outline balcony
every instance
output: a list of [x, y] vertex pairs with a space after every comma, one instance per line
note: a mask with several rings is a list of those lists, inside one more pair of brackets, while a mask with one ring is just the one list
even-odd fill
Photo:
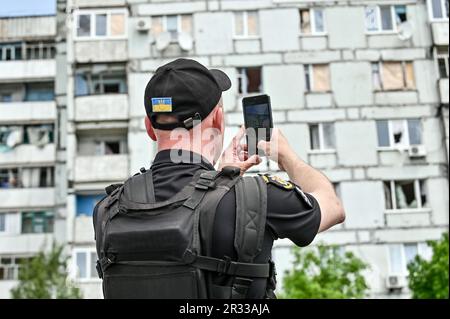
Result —
[[11, 298], [10, 291], [13, 288], [18, 284], [18, 281], [16, 280], [1, 280], [0, 283], [0, 299], [7, 299]]
[[0, 123], [4, 124], [9, 123], [25, 122], [29, 123], [36, 122], [36, 123], [43, 122], [56, 121], [56, 105], [54, 101], [43, 101], [41, 102], [22, 102], [0, 103]]
[[17, 166], [17, 164], [23, 165], [32, 164], [33, 166], [37, 166], [40, 164], [45, 164], [54, 163], [56, 159], [55, 144], [48, 144], [42, 147], [37, 146], [33, 145], [26, 144], [17, 146], [10, 151], [0, 153], [0, 166], [5, 166], [13, 164], [13, 166]]
[[0, 19], [0, 40], [5, 41], [9, 41], [17, 39], [26, 38], [53, 38], [56, 34], [56, 16], [34, 16], [30, 17], [16, 17], [4, 18]]
[[432, 32], [433, 38], [433, 42], [435, 45], [444, 46], [448, 46], [449, 44], [449, 22], [447, 21], [437, 21], [431, 23]]
[[75, 219], [75, 223], [74, 242], [79, 243], [88, 243], [93, 244], [95, 243], [94, 238], [94, 230], [92, 224], [92, 216], [77, 216]]
[[77, 156], [75, 160], [74, 178], [75, 182], [89, 182], [112, 181], [122, 181], [129, 177], [129, 167], [128, 169], [129, 157], [127, 154], [117, 154], [113, 155], [93, 156]]
[[32, 254], [44, 250], [42, 249], [46, 250], [52, 246], [53, 240], [53, 234], [49, 233], [45, 234], [21, 234], [13, 235], [1, 236], [0, 245], [0, 254], [12, 254], [16, 255], [25, 254]]
[[75, 52], [76, 62], [81, 63], [106, 62], [126, 61], [128, 58], [127, 40], [78, 40], [75, 44]]
[[439, 80], [439, 88], [441, 103], [445, 104], [449, 104], [449, 80], [448, 78], [444, 78]]
[[0, 61], [0, 70], [3, 70], [0, 73], [0, 82], [13, 81], [21, 81], [25, 79], [30, 80], [36, 80], [54, 78], [56, 75], [56, 62], [53, 58], [49, 60], [26, 60], [4, 61]]
[[102, 95], [82, 96], [75, 98], [75, 121], [79, 122], [88, 121], [102, 121], [123, 120], [127, 120], [129, 112], [128, 99], [127, 94], [106, 94]]
[[55, 188], [18, 188], [10, 189], [0, 189], [0, 201], [2, 208], [9, 209], [19, 209], [31, 207], [50, 207], [55, 205]]

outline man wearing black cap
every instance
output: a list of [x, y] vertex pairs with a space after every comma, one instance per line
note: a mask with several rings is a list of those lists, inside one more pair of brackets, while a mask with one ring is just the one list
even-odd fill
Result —
[[[209, 70], [199, 63], [188, 59], [178, 59], [157, 69], [145, 90], [145, 106], [147, 115], [145, 122], [148, 134], [158, 145], [158, 151], [150, 168], [153, 188], [152, 200], [157, 203], [167, 201], [176, 196], [191, 182], [198, 171], [214, 172], [216, 163], [219, 170], [230, 165], [235, 172], [242, 175], [252, 166], [260, 163], [260, 158], [256, 155], [248, 157], [246, 146], [240, 142], [245, 133], [243, 126], [228, 148], [223, 152], [223, 136], [225, 128], [222, 92], [231, 88], [231, 82], [224, 72], [217, 70]], [[289, 175], [291, 181], [285, 181], [274, 176], [264, 175], [257, 177], [265, 189], [263, 199], [267, 213], [263, 226], [259, 252], [254, 259], [254, 263], [265, 264], [270, 263], [273, 241], [279, 238], [288, 238], [299, 246], [305, 246], [311, 243], [316, 234], [344, 220], [344, 212], [331, 184], [325, 176], [302, 161], [294, 152], [283, 135], [278, 129], [274, 129], [270, 142], [261, 141], [258, 145], [270, 159], [278, 162], [279, 167]], [[234, 261], [237, 261], [235, 230], [237, 233], [237, 192], [231, 187], [220, 200], [215, 209], [215, 217], [210, 225], [212, 237], [210, 257]], [[275, 284], [273, 279], [250, 277], [243, 296], [249, 298], [263, 298], [272, 297]], [[223, 286], [227, 276], [213, 277], [214, 284]], [[233, 295], [239, 295], [234, 290], [240, 285], [234, 285]], [[226, 274], [224, 267], [222, 274]]]

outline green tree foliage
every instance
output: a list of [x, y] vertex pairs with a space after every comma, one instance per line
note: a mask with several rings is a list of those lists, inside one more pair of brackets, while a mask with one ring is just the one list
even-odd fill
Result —
[[71, 284], [68, 279], [68, 274], [66, 268], [68, 257], [63, 256], [63, 246], [58, 246], [54, 244], [51, 251], [48, 253], [40, 252], [34, 257], [23, 263], [19, 271], [19, 285], [11, 290], [12, 298], [17, 299], [70, 299], [76, 299], [82, 297], [79, 289]]
[[293, 249], [295, 260], [292, 269], [286, 273], [283, 281], [284, 291], [280, 296], [281, 298], [312, 299], [323, 299], [327, 298], [331, 299], [346, 298], [361, 298], [365, 296], [368, 289], [368, 286], [362, 273], [369, 266], [350, 252], [340, 253], [337, 246], [331, 246], [319, 245], [315, 248], [311, 249], [301, 249], [297, 247]]
[[428, 244], [432, 248], [433, 254], [432, 259], [428, 261], [418, 256], [410, 263], [408, 264], [409, 276], [409, 287], [412, 293], [412, 298], [419, 299], [449, 299], [449, 233], [444, 233], [441, 239], [437, 241], [429, 241]]

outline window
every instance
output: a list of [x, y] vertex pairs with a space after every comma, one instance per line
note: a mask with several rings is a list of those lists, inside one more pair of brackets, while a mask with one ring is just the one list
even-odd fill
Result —
[[415, 89], [415, 81], [413, 63], [411, 62], [376, 62], [372, 64], [372, 74], [373, 86], [375, 91], [379, 90], [383, 91], [402, 90], [411, 90]]
[[5, 103], [12, 102], [12, 94], [10, 93], [4, 93], [0, 95], [0, 102], [1, 102]]
[[262, 84], [261, 67], [248, 67], [244, 68], [237, 68], [238, 84], [238, 90], [239, 94], [258, 93], [262, 92]]
[[436, 47], [434, 51], [436, 61], [438, 70], [439, 77], [442, 78], [448, 78], [449, 76], [449, 52], [448, 47]]
[[30, 144], [41, 147], [53, 142], [54, 132], [53, 125], [48, 124], [44, 125], [36, 125], [14, 126], [0, 126], [0, 150], [8, 151], [20, 144]]
[[403, 244], [393, 244], [388, 246], [389, 264], [390, 274], [394, 274], [404, 276], [408, 275], [407, 265], [415, 259], [418, 255], [427, 260], [431, 259], [432, 253], [432, 249], [425, 243], [407, 243]]
[[24, 168], [8, 168], [0, 169], [0, 188], [27, 188], [50, 187], [54, 186], [54, 167], [42, 167], [32, 168], [26, 167]]
[[400, 181], [384, 181], [385, 205], [386, 210], [391, 211], [399, 211], [404, 210], [408, 211], [426, 208], [428, 207], [426, 191], [426, 184], [424, 180], [402, 180]]
[[0, 188], [15, 188], [20, 187], [20, 184], [18, 174], [18, 169], [6, 168], [2, 168], [4, 169], [0, 169]]
[[54, 220], [54, 216], [53, 212], [22, 212], [22, 234], [35, 233], [52, 233], [53, 231]]
[[431, 20], [448, 20], [449, 14], [449, 1], [447, 0], [428, 0], [428, 9], [430, 13], [430, 16]]
[[112, 10], [104, 11], [100, 10], [90, 11], [80, 11], [75, 14], [75, 19], [76, 23], [75, 30], [75, 37], [79, 39], [87, 39], [91, 38], [95, 39], [108, 38], [124, 38], [126, 31], [126, 10]]
[[77, 195], [76, 198], [76, 215], [79, 216], [84, 215], [88, 216], [92, 216], [94, 207], [104, 196], [105, 195]]
[[34, 83], [25, 83], [25, 101], [50, 101], [54, 100], [54, 82], [38, 82]]
[[88, 279], [98, 279], [96, 268], [97, 254], [95, 249], [85, 248], [76, 248], [73, 252], [73, 264], [75, 267], [76, 273], [75, 278], [85, 280]]
[[326, 31], [324, 17], [324, 9], [299, 9], [300, 21], [300, 33], [303, 35], [317, 35], [324, 34]]
[[161, 32], [169, 32], [171, 36], [172, 41], [177, 41], [179, 33], [183, 33], [192, 34], [192, 15], [169, 15], [167, 16], [156, 16], [152, 17], [152, 24], [151, 33], [154, 37], [158, 36]]
[[0, 61], [22, 60], [22, 50], [21, 43], [3, 43], [5, 44], [0, 44]]
[[125, 65], [105, 65], [101, 64], [94, 67], [81, 67], [76, 71], [75, 82], [75, 95], [78, 96], [101, 94], [112, 94], [117, 93], [121, 94], [127, 92]]
[[306, 92], [328, 92], [331, 90], [330, 85], [330, 81], [329, 66], [326, 64], [316, 64], [312, 65], [304, 65], [305, 81], [305, 88]]
[[320, 123], [318, 124], [313, 124], [309, 125], [310, 139], [310, 149], [313, 150], [323, 151], [330, 150], [335, 150], [335, 142], [334, 125], [331, 123]]
[[23, 264], [31, 259], [30, 257], [26, 257], [4, 256], [0, 256], [0, 281], [3, 280], [17, 280], [19, 277], [19, 272], [22, 264]]
[[55, 44], [50, 42], [32, 42], [30, 43], [24, 43], [23, 46], [24, 50], [26, 53], [26, 59], [30, 60], [39, 59], [52, 59], [56, 56], [56, 51]]
[[407, 120], [380, 120], [376, 121], [377, 128], [378, 144], [379, 147], [394, 148], [398, 146], [422, 145], [422, 132], [421, 121], [418, 119], [409, 119]]
[[384, 32], [396, 32], [400, 24], [407, 21], [406, 6], [402, 5], [397, 5], [395, 6], [372, 6], [366, 7], [365, 12], [366, 27], [366, 31], [371, 33]]
[[78, 154], [82, 156], [98, 156], [119, 154], [123, 154], [127, 153], [127, 138], [125, 132], [111, 132], [109, 136], [106, 132], [106, 134], [98, 134], [94, 137], [89, 134], [84, 134], [79, 136], [77, 145], [78, 147]]
[[0, 233], [6, 232], [6, 214], [4, 213], [0, 213]]
[[240, 12], [234, 12], [234, 35], [237, 37], [255, 37], [259, 36], [259, 19], [257, 11], [244, 11]]

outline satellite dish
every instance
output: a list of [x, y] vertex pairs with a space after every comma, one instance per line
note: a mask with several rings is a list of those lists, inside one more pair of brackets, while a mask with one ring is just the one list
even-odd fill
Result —
[[193, 40], [192, 36], [188, 33], [182, 32], [183, 33], [179, 33], [178, 38], [179, 45], [183, 51], [188, 51], [192, 50], [193, 46]]
[[410, 23], [406, 21], [406, 22], [401, 23], [398, 27], [398, 36], [400, 40], [405, 41], [411, 38], [413, 34], [413, 32], [412, 27]]
[[156, 39], [156, 49], [159, 51], [161, 51], [165, 49], [170, 44], [171, 40], [171, 34], [168, 32], [163, 32], [159, 34]]

